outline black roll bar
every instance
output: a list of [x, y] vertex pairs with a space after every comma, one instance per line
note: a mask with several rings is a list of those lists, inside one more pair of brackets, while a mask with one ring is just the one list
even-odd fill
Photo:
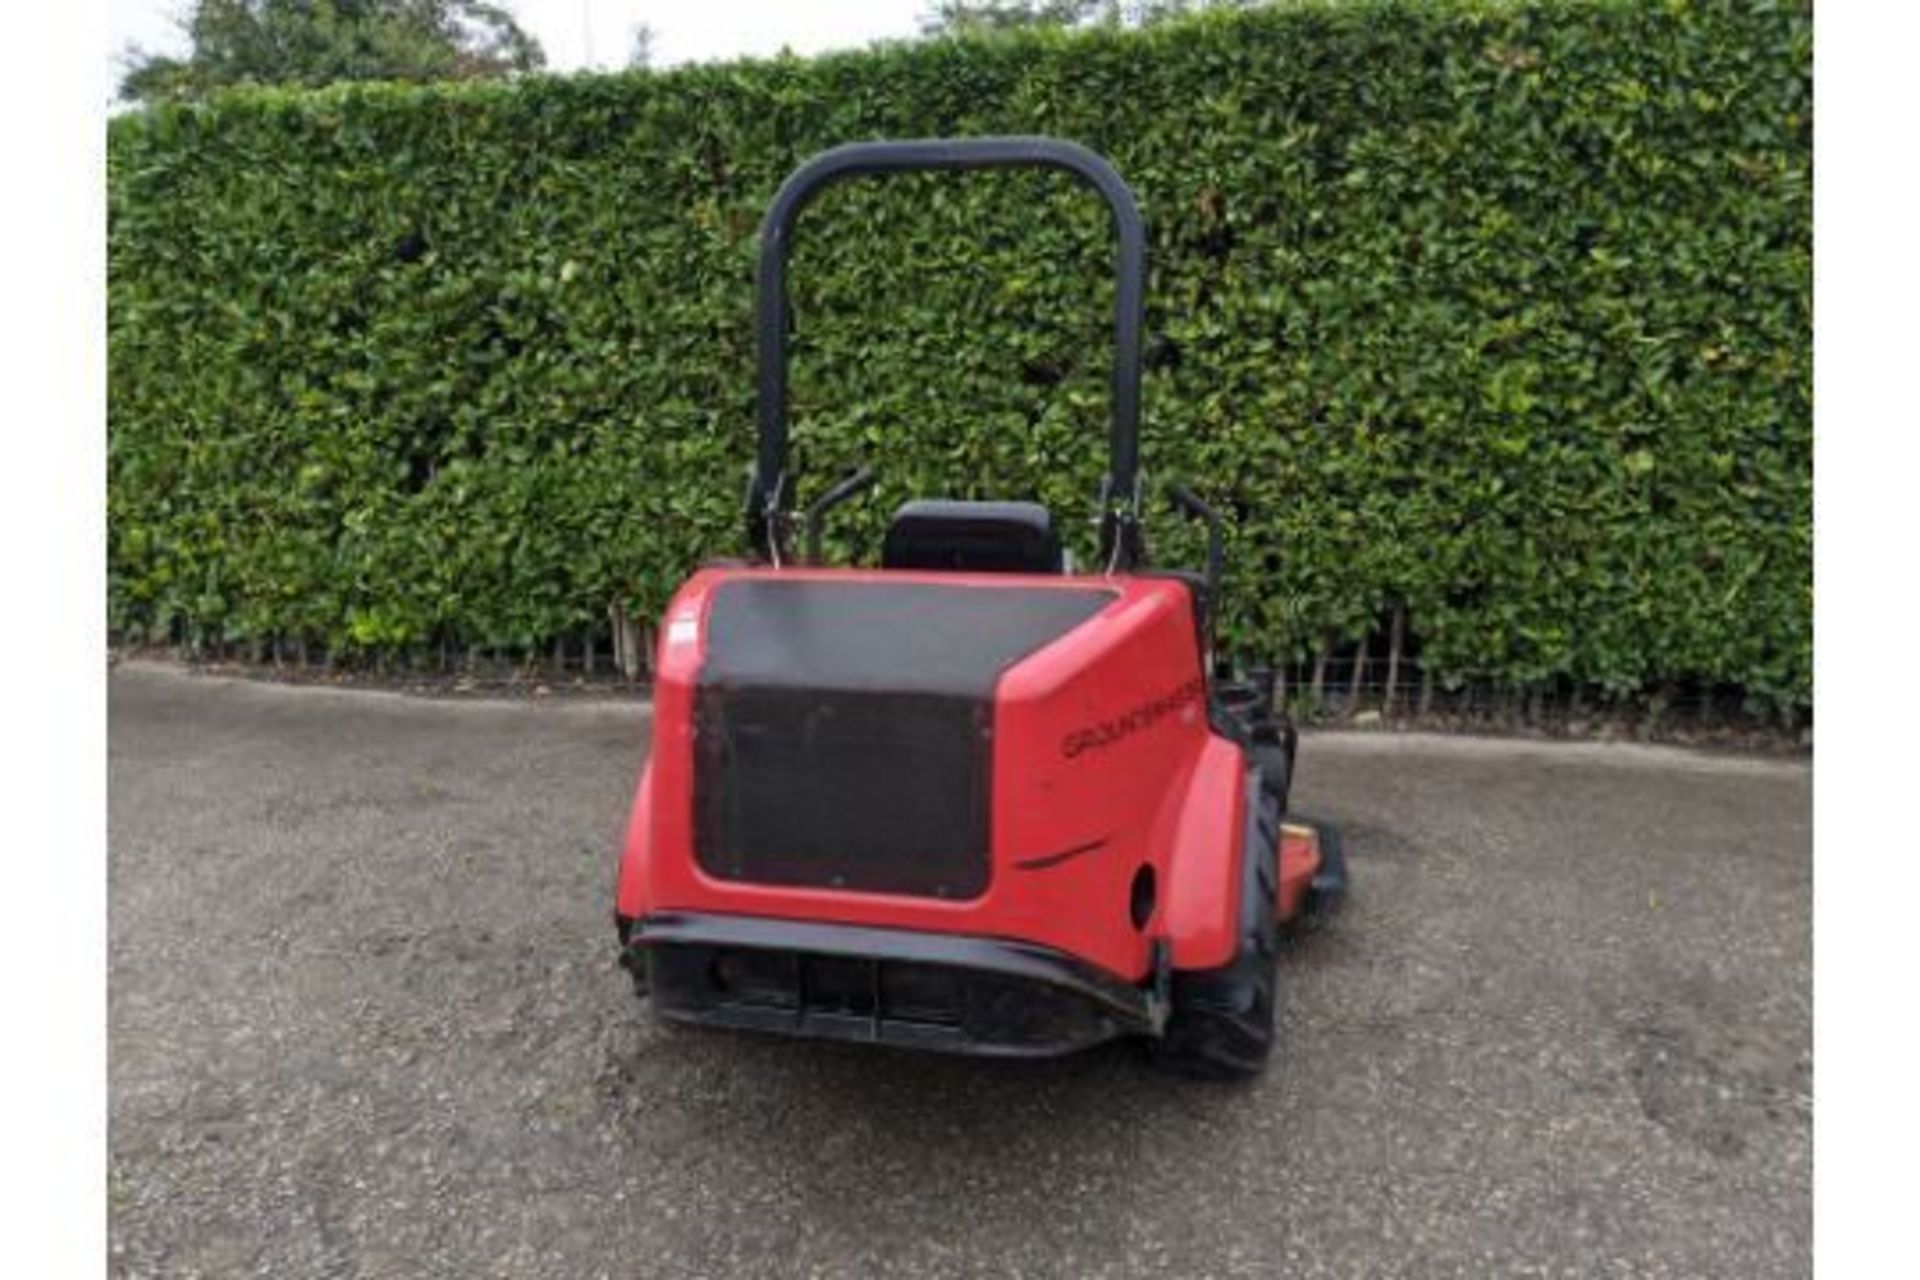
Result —
[[756, 282], [757, 400], [758, 449], [747, 514], [749, 543], [775, 560], [785, 558], [783, 505], [793, 489], [788, 474], [788, 310], [787, 267], [793, 230], [799, 214], [818, 192], [840, 179], [856, 175], [910, 171], [1035, 167], [1060, 169], [1080, 177], [1103, 197], [1111, 212], [1117, 243], [1110, 462], [1101, 490], [1101, 559], [1111, 568], [1130, 568], [1141, 558], [1138, 525], [1138, 454], [1145, 270], [1145, 233], [1131, 188], [1104, 158], [1077, 143], [1042, 137], [1012, 136], [853, 143], [821, 152], [794, 171], [780, 187], [761, 224]]

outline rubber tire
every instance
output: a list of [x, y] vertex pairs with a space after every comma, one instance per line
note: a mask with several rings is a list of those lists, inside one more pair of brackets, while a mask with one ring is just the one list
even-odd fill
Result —
[[1162, 1038], [1153, 1044], [1153, 1058], [1160, 1067], [1188, 1077], [1223, 1082], [1245, 1081], [1259, 1074], [1272, 1054], [1276, 1039], [1278, 930], [1274, 907], [1277, 892], [1281, 805], [1263, 779], [1257, 790], [1260, 809], [1243, 865], [1245, 877], [1240, 948], [1234, 960], [1217, 970], [1174, 973], [1171, 1010]]
[[1255, 730], [1251, 755], [1269, 792], [1276, 797], [1282, 814], [1287, 811], [1293, 773], [1296, 738], [1290, 725], [1274, 725]]

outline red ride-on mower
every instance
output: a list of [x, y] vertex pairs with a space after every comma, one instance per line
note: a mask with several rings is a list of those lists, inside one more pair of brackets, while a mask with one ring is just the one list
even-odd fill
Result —
[[[752, 565], [703, 567], [674, 596], [659, 633], [651, 758], [642, 774], [620, 868], [616, 915], [624, 962], [663, 1019], [986, 1055], [1051, 1056], [1121, 1036], [1147, 1037], [1168, 1066], [1228, 1079], [1258, 1072], [1274, 1043], [1276, 947], [1282, 925], [1328, 910], [1345, 891], [1346, 869], [1330, 830], [1286, 822], [1296, 734], [1272, 712], [1271, 678], [1235, 679], [1211, 654], [1222, 554], [1218, 517], [1186, 488], [1169, 487], [1175, 507], [1209, 524], [1206, 575], [1147, 569], [1137, 475], [1145, 239], [1132, 191], [1103, 159], [1079, 145], [1034, 137], [851, 144], [814, 157], [781, 187], [760, 231], [757, 289], [759, 451], [746, 511]], [[1119, 242], [1110, 468], [1100, 492], [1098, 573], [1070, 573], [1049, 511], [1026, 502], [908, 501], [892, 519], [877, 570], [819, 566], [820, 520], [865, 485], [865, 474], [830, 488], [804, 513], [809, 556], [795, 558], [786, 408], [787, 252], [796, 216], [821, 187], [853, 174], [1049, 166], [1083, 178], [1107, 200]]]

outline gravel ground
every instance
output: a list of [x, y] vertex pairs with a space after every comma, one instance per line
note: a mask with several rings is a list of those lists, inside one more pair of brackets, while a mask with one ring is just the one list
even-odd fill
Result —
[[1274, 1069], [1251, 1087], [1204, 1086], [1158, 1076], [1126, 1045], [1051, 1064], [995, 1064], [653, 1026], [616, 967], [609, 914], [615, 849], [649, 722], [637, 703], [468, 703], [252, 684], [130, 663], [110, 677], [110, 1262], [115, 1275], [593, 1275], [1780, 1276], [1811, 1270], [1811, 774], [1805, 762], [1694, 755], [1672, 749], [1331, 733], [1307, 738], [1296, 792], [1302, 807], [1344, 824], [1357, 886], [1349, 911], [1283, 958], [1283, 1049]]

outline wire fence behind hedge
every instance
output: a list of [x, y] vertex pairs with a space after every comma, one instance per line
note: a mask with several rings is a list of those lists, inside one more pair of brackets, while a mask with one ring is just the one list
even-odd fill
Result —
[[[1520, 685], [1489, 673], [1440, 669], [1422, 659], [1416, 631], [1397, 610], [1388, 625], [1358, 642], [1328, 646], [1312, 658], [1272, 664], [1276, 706], [1303, 723], [1395, 722], [1505, 728], [1528, 727], [1577, 735], [1624, 722], [1650, 732], [1669, 726], [1788, 735], [1811, 728], [1812, 710], [1761, 706], [1739, 686], [1683, 678], [1628, 692], [1610, 691], [1562, 677]], [[591, 684], [640, 691], [650, 689], [656, 629], [653, 620], [609, 610], [607, 623], [535, 645], [475, 645], [448, 639], [404, 650], [331, 652], [318, 645], [288, 637], [234, 641], [195, 633], [188, 627], [115, 633], [108, 638], [116, 647], [164, 649], [191, 662], [238, 664], [295, 678], [340, 677], [395, 681], [453, 682], [485, 688]], [[1244, 670], [1262, 665], [1260, 659], [1242, 656], [1234, 664]]]

